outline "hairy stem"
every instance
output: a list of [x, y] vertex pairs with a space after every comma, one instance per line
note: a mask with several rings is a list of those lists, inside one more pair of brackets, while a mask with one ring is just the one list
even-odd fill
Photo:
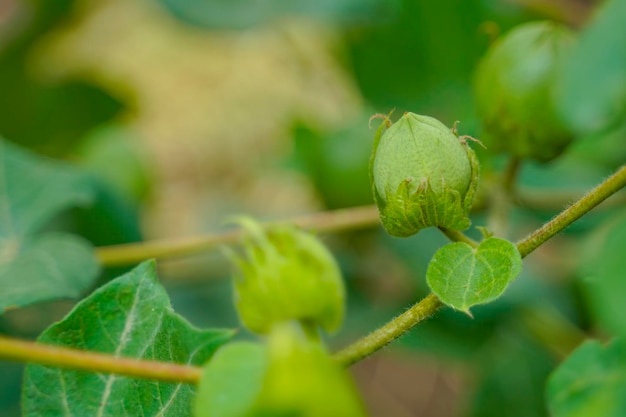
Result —
[[[434, 294], [431, 294], [402, 314], [378, 329], [335, 354], [334, 358], [340, 363], [346, 366], [353, 364], [379, 350], [429, 317], [444, 305]], [[556, 234], [626, 185], [626, 166], [623, 166], [614, 174], [588, 193], [574, 204], [526, 238], [519, 242], [517, 246], [523, 258]], [[454, 235], [451, 239], [457, 241], [458, 236]]]
[[625, 186], [626, 186], [626, 164], [616, 172], [569, 207], [531, 234], [517, 243], [517, 247], [522, 256], [525, 257], [541, 245], [602, 202]]
[[463, 242], [468, 244], [474, 248], [478, 246], [478, 242], [475, 241], [467, 236], [463, 233], [459, 231], [454, 230], [443, 227], [437, 227], [441, 232], [453, 242]]
[[[107, 246], [96, 248], [95, 253], [100, 262], [104, 266], [116, 266], [132, 264], [151, 258], [167, 258], [188, 255], [216, 248], [222, 245], [232, 244], [238, 241], [240, 237], [240, 231], [236, 229], [220, 233], [185, 238], [157, 240], [153, 241]], [[331, 211], [293, 218], [283, 222], [296, 224], [305, 229], [319, 231], [335, 231], [356, 229], [374, 226], [380, 223], [376, 207], [372, 205], [367, 206]], [[530, 208], [536, 208], [549, 209], [562, 206], [564, 201], [570, 201], [571, 197], [569, 192], [545, 192], [532, 190], [522, 190], [519, 196], [523, 206]], [[477, 209], [482, 207], [485, 203], [477, 201], [473, 207]], [[622, 204], [626, 200], [622, 199], [613, 203]], [[451, 238], [457, 242], [461, 239]]]
[[[101, 264], [105, 266], [115, 266], [131, 264], [152, 258], [162, 258], [186, 255], [237, 242], [242, 234], [238, 228], [226, 232], [186, 238], [151, 241], [110, 246], [96, 248], [96, 255]], [[307, 230], [321, 231], [337, 231], [361, 228], [379, 224], [379, 218], [376, 206], [372, 205], [347, 209], [342, 209], [298, 217], [279, 222], [294, 224]]]
[[167, 382], [178, 382], [195, 384], [200, 380], [201, 368], [191, 366], [155, 361], [116, 357], [109, 354], [99, 353], [14, 339], [0, 336], [0, 359], [10, 361], [34, 363], [44, 365], [93, 372], [118, 374], [137, 378], [157, 380]]
[[334, 359], [344, 366], [348, 366], [370, 355], [393, 341], [421, 322], [429, 317], [444, 305], [435, 294], [430, 294], [412, 307], [383, 326], [360, 340], [333, 355]]

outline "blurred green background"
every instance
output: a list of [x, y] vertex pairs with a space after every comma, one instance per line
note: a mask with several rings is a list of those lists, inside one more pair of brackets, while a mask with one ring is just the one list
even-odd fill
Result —
[[[69, 211], [47, 225], [50, 230], [71, 230], [97, 245], [186, 236], [222, 230], [229, 215], [246, 214], [265, 220], [372, 203], [367, 168], [373, 136], [367, 121], [373, 113], [411, 111], [436, 117], [449, 126], [460, 120], [459, 132], [480, 138], [480, 125], [474, 111], [471, 83], [476, 64], [494, 38], [521, 22], [549, 18], [580, 29], [597, 5], [584, 0], [326, 0], [322, 1], [232, 0], [1, 0], [0, 5], [0, 136], [33, 152], [70, 163], [101, 177], [103, 185], [93, 206]], [[474, 309], [474, 320], [446, 309], [390, 347], [352, 368], [372, 416], [545, 416], [544, 379], [583, 334], [603, 334], [586, 300], [578, 261], [587, 244], [598, 240], [623, 207], [623, 201], [605, 205], [528, 258], [523, 275], [497, 302]], [[408, 239], [390, 238], [379, 227], [366, 230], [322, 236], [342, 265], [349, 290], [348, 318], [341, 332], [328, 338], [335, 350], [372, 330], [428, 293], [424, 277], [428, 260], [446, 239], [430, 229]], [[624, 118], [609, 130], [582, 134], [563, 157], [548, 165], [525, 163], [520, 174], [520, 189], [527, 192], [523, 206], [513, 210], [508, 236], [515, 240], [539, 225], [626, 160]], [[228, 265], [219, 251], [159, 262], [160, 275], [178, 312], [198, 326], [238, 327], [231, 300]], [[63, 301], [30, 307], [0, 315], [0, 333], [32, 338], [70, 309], [73, 302]], [[22, 366], [0, 362], [0, 416], [18, 416]], [[505, 157], [480, 152], [485, 185], [505, 163]], [[103, 270], [100, 283], [125, 271], [124, 267]], [[486, 214], [477, 209], [474, 225], [487, 225]]]

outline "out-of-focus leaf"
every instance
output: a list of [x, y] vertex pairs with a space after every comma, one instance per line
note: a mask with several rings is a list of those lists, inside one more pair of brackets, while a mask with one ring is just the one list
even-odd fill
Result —
[[281, 416], [322, 417], [331, 416], [354, 417], [365, 417], [365, 409], [352, 381], [343, 367], [331, 358], [319, 342], [307, 339], [302, 332], [290, 323], [275, 326], [268, 340], [268, 367], [259, 397], [250, 416], [258, 417]]
[[147, 156], [143, 152], [137, 134], [125, 127], [118, 125], [108, 125], [98, 129], [87, 136], [76, 152], [79, 164], [100, 178], [126, 198], [130, 202], [135, 204], [145, 198], [150, 191], [151, 177], [147, 164]]
[[285, 15], [299, 15], [348, 24], [372, 20], [383, 16], [394, 9], [397, 0], [388, 1], [376, 0], [322, 0], [313, 2], [305, 0], [286, 1], [276, 0], [257, 0], [252, 2], [240, 0], [159, 0], [171, 13], [185, 22], [214, 29], [242, 29], [265, 23]]
[[[65, 319], [47, 329], [39, 339], [40, 342], [108, 353], [115, 355], [187, 364], [200, 365], [207, 361], [218, 347], [230, 339], [234, 332], [225, 330], [197, 330], [171, 309], [168, 297], [164, 289], [157, 281], [154, 261], [148, 261], [141, 264], [131, 272], [112, 281], [79, 303]], [[145, 416], [182, 417], [191, 415], [191, 402], [195, 391], [193, 386], [181, 383], [163, 383], [120, 376], [57, 369], [29, 364], [25, 373], [23, 404], [24, 416], [56, 416], [60, 415], [128, 417], [140, 415]]]
[[581, 266], [581, 272], [584, 282], [585, 294], [590, 304], [593, 315], [603, 328], [615, 334], [626, 336], [626, 322], [624, 318], [624, 300], [626, 296], [626, 280], [624, 276], [626, 269], [626, 257], [624, 256], [626, 247], [626, 218], [621, 212], [617, 218], [611, 219], [606, 223], [606, 227], [591, 235], [588, 243], [589, 252]]
[[[474, 417], [500, 417], [504, 415], [508, 417], [541, 417], [547, 415], [543, 395], [545, 382], [554, 365], [554, 361], [547, 352], [529, 341], [515, 332], [509, 332], [501, 328], [494, 338], [489, 341], [479, 356], [473, 359], [477, 367], [477, 373], [479, 377], [479, 384], [472, 398], [468, 415]], [[502, 326], [510, 326], [510, 321]]]
[[581, 133], [594, 132], [607, 129], [622, 121], [626, 114], [626, 46], [626, 25], [623, 24], [626, 19], [626, 3], [622, 0], [608, 0], [600, 9], [591, 23], [582, 33], [578, 44], [564, 67], [557, 88], [556, 99], [560, 114], [570, 127]]
[[265, 375], [268, 359], [266, 346], [248, 342], [240, 342], [226, 345], [217, 351], [215, 355], [204, 368], [203, 375], [199, 385], [194, 408], [196, 417], [239, 417], [244, 416], [253, 406], [260, 392]]
[[626, 415], [626, 342], [620, 338], [605, 346], [596, 341], [587, 341], [572, 353], [557, 369], [550, 377], [546, 389], [549, 408], [552, 417], [584, 417], [588, 416], [619, 417]]
[[[346, 33], [349, 54], [356, 81], [366, 99], [382, 113], [394, 107], [424, 114], [431, 114], [450, 126], [456, 119], [466, 123], [465, 114], [472, 114], [467, 110], [472, 104], [468, 86], [473, 68], [489, 38], [478, 30], [485, 16], [485, 2], [473, 0], [455, 0], [443, 2], [402, 0], [396, 19], [378, 22], [372, 25], [356, 28]], [[437, 111], [425, 111], [428, 107]]]
[[298, 162], [303, 165], [328, 208], [334, 208], [349, 207], [373, 203], [372, 191], [369, 178], [368, 165], [371, 154], [375, 130], [368, 128], [368, 118], [375, 113], [371, 111], [365, 113], [348, 125], [332, 133], [324, 134], [315, 131], [305, 126], [298, 126], [294, 129], [295, 155]]
[[463, 242], [457, 242], [446, 245], [436, 252], [429, 265], [426, 276], [428, 284], [432, 291], [445, 303], [460, 311], [469, 312], [469, 307], [494, 300], [502, 294], [510, 282], [518, 276], [521, 271], [522, 263], [520, 254], [516, 247], [509, 241], [497, 238], [490, 238], [480, 243], [476, 249]]
[[67, 234], [55, 233], [48, 233], [41, 236], [0, 243], [0, 311], [23, 306], [42, 301], [60, 298], [77, 298], [91, 285], [99, 270], [90, 244], [82, 238]]
[[0, 195], [2, 203], [2, 211], [0, 211], [0, 237], [7, 239], [13, 236], [20, 236], [32, 234], [39, 229], [57, 213], [73, 205], [85, 205], [91, 203], [93, 199], [93, 193], [88, 177], [75, 170], [56, 162], [30, 154], [4, 141], [0, 141]]
[[109, 120], [120, 112], [124, 106], [120, 99], [108, 93], [87, 79], [71, 79], [53, 84], [39, 80], [29, 66], [29, 61], [36, 52], [37, 42], [51, 30], [63, 22], [73, 10], [76, 0], [60, 0], [52, 3], [40, 0], [23, 2], [24, 13], [29, 17], [21, 19], [29, 24], [20, 24], [18, 15], [16, 27], [21, 27], [21, 32], [15, 34], [8, 44], [0, 46], [0, 134], [18, 144], [48, 155], [57, 156], [65, 155], [92, 128]]
[[54, 298], [74, 297], [87, 288], [96, 276], [98, 268], [90, 246], [87, 242], [77, 237], [61, 233], [35, 234], [44, 224], [61, 211], [71, 206], [88, 204], [94, 199], [89, 177], [61, 164], [33, 156], [0, 140], [0, 311], [10, 307], [16, 307]]

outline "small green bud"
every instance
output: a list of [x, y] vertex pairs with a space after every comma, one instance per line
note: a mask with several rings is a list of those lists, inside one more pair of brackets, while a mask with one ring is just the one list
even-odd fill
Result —
[[421, 229], [432, 226], [460, 230], [466, 229], [471, 224], [468, 215], [477, 185], [479, 166], [475, 154], [465, 141], [457, 137], [453, 131], [434, 118], [406, 112], [400, 119], [383, 133], [384, 124], [378, 129], [370, 165], [374, 197], [378, 207], [383, 225], [389, 234], [400, 237], [405, 237], [415, 234]]
[[355, 386], [344, 369], [328, 355], [321, 344], [309, 340], [293, 326], [283, 325], [273, 327], [268, 342], [268, 366], [261, 392], [250, 416], [259, 417], [293, 416], [308, 417], [364, 417], [366, 413]]
[[242, 322], [251, 330], [258, 333], [268, 333], [273, 324], [292, 320], [299, 320], [318, 325], [328, 331], [333, 331], [339, 328], [343, 320], [345, 291], [340, 270], [332, 255], [316, 237], [293, 226], [285, 225], [272, 226], [264, 230], [259, 224], [249, 219], [243, 219], [239, 221], [248, 232], [244, 242], [245, 258], [231, 253], [231, 258], [241, 272], [234, 277], [235, 303]]
[[532, 22], [517, 27], [493, 44], [479, 64], [477, 69], [474, 86], [477, 108], [485, 130], [484, 142], [490, 150], [508, 152], [519, 157], [530, 158], [545, 162], [557, 157], [573, 139], [572, 133], [567, 130], [557, 115], [553, 95], [556, 78], [563, 58], [571, 49], [574, 43], [574, 36], [571, 30], [559, 24], [548, 22]]

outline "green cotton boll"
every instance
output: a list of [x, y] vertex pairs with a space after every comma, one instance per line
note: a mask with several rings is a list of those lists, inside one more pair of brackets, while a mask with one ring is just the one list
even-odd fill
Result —
[[477, 184], [479, 168], [476, 156], [466, 142], [455, 135], [452, 130], [433, 118], [406, 112], [397, 122], [384, 131], [384, 123], [378, 130], [370, 166], [374, 197], [378, 207], [383, 225], [389, 234], [400, 237], [410, 236], [427, 227], [443, 227], [456, 230], [463, 230], [470, 226], [468, 214]]
[[489, 150], [507, 152], [520, 158], [530, 158], [543, 162], [549, 161], [560, 155], [574, 138], [573, 134], [566, 128], [558, 116], [554, 98], [554, 92], [561, 64], [574, 46], [575, 37], [572, 31], [563, 25], [551, 22], [531, 22], [517, 27], [493, 44], [478, 65], [474, 83], [475, 98], [478, 112], [484, 128], [485, 136], [481, 138]]
[[260, 393], [252, 410], [246, 417], [267, 417], [286, 416], [313, 417], [366, 417], [366, 412], [355, 386], [344, 368], [331, 358], [319, 342], [308, 340], [297, 327], [289, 324], [285, 324], [274, 327], [269, 337], [267, 369]]
[[276, 225], [265, 229], [250, 219], [242, 219], [238, 222], [246, 229], [247, 233], [243, 246], [246, 255], [243, 257], [230, 252], [231, 258], [240, 271], [233, 278], [236, 308], [243, 324], [253, 332], [264, 334], [268, 333], [274, 324], [294, 320], [304, 321], [320, 326], [327, 331], [337, 330], [343, 321], [344, 311], [345, 290], [340, 270], [332, 255], [315, 236], [290, 225]]

